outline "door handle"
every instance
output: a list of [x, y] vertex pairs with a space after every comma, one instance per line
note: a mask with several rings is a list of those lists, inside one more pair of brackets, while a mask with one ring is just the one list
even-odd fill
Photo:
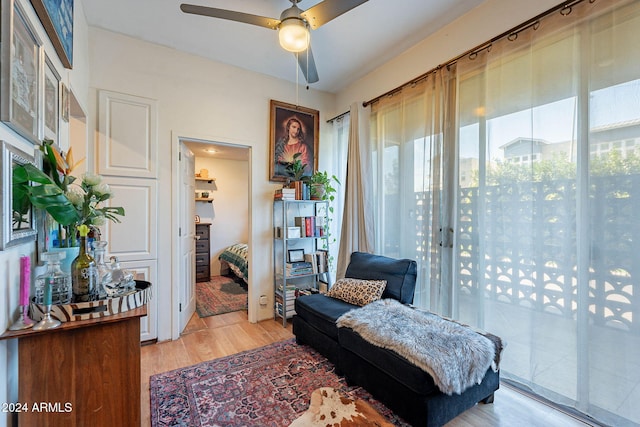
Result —
[[200, 240], [200, 236], [199, 235], [195, 235], [194, 238], [196, 240]]

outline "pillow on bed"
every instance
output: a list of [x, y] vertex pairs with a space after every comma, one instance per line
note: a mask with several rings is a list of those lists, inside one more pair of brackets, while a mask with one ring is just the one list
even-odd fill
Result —
[[354, 305], [363, 306], [372, 302], [380, 299], [387, 284], [387, 280], [367, 280], [351, 278], [338, 279], [326, 294], [329, 297], [337, 298]]

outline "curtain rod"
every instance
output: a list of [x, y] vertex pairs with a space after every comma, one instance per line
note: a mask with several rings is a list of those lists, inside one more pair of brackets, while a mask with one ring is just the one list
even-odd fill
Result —
[[[532, 26], [535, 30], [539, 25], [539, 20], [557, 11], [561, 11], [562, 15], [567, 15], [571, 13], [572, 7], [584, 1], [585, 0], [569, 0], [563, 2], [556, 6], [551, 8], [544, 12], [496, 36], [489, 40], [474, 47], [455, 57], [444, 64], [439, 65], [411, 80], [368, 101], [363, 102], [363, 107], [367, 107], [385, 97], [393, 95], [409, 85], [412, 85], [426, 78], [430, 74], [439, 70], [445, 67], [449, 67], [454, 64], [460, 59], [468, 55], [476, 54], [489, 47], [495, 42], [503, 38], [508, 37], [514, 41], [520, 32]], [[597, 0], [587, 0], [592, 4]]]
[[336, 120], [340, 119], [346, 115], [350, 113], [350, 111], [346, 111], [332, 118], [327, 120], [326, 123], [330, 123]]

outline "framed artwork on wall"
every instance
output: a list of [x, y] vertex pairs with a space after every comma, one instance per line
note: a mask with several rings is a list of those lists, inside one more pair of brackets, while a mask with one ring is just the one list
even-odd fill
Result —
[[58, 56], [65, 67], [71, 70], [73, 59], [73, 24], [74, 0], [30, 0], [55, 49]]
[[58, 140], [60, 98], [60, 78], [47, 56], [45, 59], [44, 81], [43, 122], [44, 126], [43, 133], [44, 138], [52, 140], [57, 144]]
[[319, 111], [308, 108], [271, 100], [270, 105], [270, 169], [270, 181], [285, 181], [292, 177], [289, 165], [299, 159], [304, 167], [303, 176], [310, 176], [317, 170], [319, 131]]
[[0, 72], [1, 76], [1, 87], [0, 118], [21, 135], [35, 144], [39, 144], [40, 114], [40, 108], [41, 44], [18, 3], [13, 0], [2, 0], [2, 23], [0, 56], [1, 60]]
[[22, 185], [14, 181], [14, 170], [20, 166], [29, 163], [36, 165], [34, 157], [14, 147], [2, 140], [0, 150], [0, 159], [1, 171], [0, 184], [2, 192], [2, 208], [0, 214], [0, 251], [8, 247], [36, 239], [36, 222], [33, 208]]
[[70, 96], [69, 98], [70, 93], [68, 88], [65, 84], [61, 82], [60, 87], [60, 113], [61, 119], [67, 122], [69, 121], [70, 105]]

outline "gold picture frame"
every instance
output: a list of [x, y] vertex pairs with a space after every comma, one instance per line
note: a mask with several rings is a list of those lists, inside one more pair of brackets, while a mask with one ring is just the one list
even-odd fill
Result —
[[295, 160], [300, 160], [305, 166], [303, 176], [310, 176], [317, 170], [319, 137], [319, 111], [308, 108], [282, 102], [270, 100], [270, 143], [269, 172], [271, 181], [286, 181], [292, 177], [287, 168], [294, 160], [294, 154], [301, 153]]

